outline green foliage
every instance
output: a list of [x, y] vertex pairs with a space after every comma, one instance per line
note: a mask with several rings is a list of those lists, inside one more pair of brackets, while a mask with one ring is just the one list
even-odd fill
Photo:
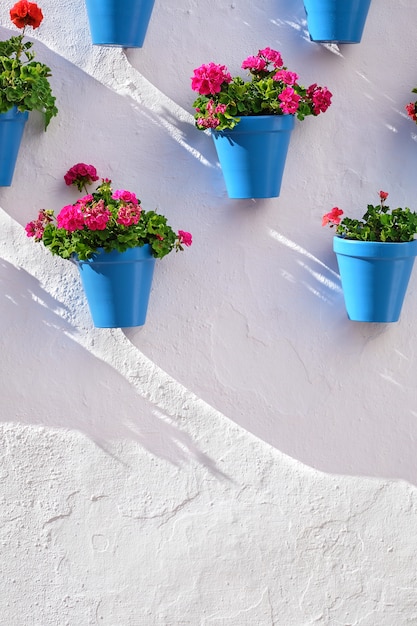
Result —
[[[162, 258], [173, 250], [182, 251], [184, 246], [191, 245], [191, 234], [180, 230], [177, 234], [168, 223], [166, 217], [154, 211], [145, 211], [134, 195], [129, 192], [121, 192], [128, 196], [122, 199], [114, 196], [110, 180], [104, 179], [94, 192], [79, 199], [75, 204], [64, 207], [55, 219], [53, 210], [41, 210], [37, 219], [26, 225], [27, 236], [34, 237], [37, 242], [41, 241], [50, 252], [65, 259], [70, 259], [75, 255], [81, 260], [85, 260], [93, 256], [97, 249], [102, 249], [106, 252], [116, 251], [124, 252], [130, 248], [141, 247], [146, 244], [150, 245], [152, 255], [156, 258]], [[78, 184], [76, 179], [73, 184]]]
[[33, 43], [29, 42], [23, 43], [23, 34], [0, 42], [0, 113], [4, 113], [15, 106], [21, 111], [29, 111], [36, 110], [44, 114], [46, 130], [52, 117], [57, 115], [58, 111], [55, 105], [55, 98], [52, 93], [48, 78], [52, 75], [49, 67], [34, 60], [34, 54], [31, 50]]
[[100, 248], [107, 252], [115, 251], [124, 252], [130, 248], [143, 246], [145, 244], [150, 244], [154, 258], [162, 258], [175, 248], [182, 250], [182, 246], [178, 243], [176, 234], [168, 224], [166, 218], [153, 211], [146, 211], [142, 209], [139, 222], [134, 225], [126, 226], [117, 223], [115, 219], [111, 219], [105, 230], [97, 230], [93, 231], [86, 228], [70, 232], [63, 228], [59, 228], [52, 222], [46, 225], [43, 235], [42, 242], [52, 253], [65, 259], [69, 259], [76, 254], [80, 260], [85, 260], [91, 257]]
[[[223, 84], [220, 92], [214, 96], [201, 95], [194, 101], [193, 106], [199, 112], [194, 115], [196, 121], [207, 109], [207, 105], [215, 99], [216, 104], [227, 105], [225, 113], [215, 113], [220, 123], [215, 129], [219, 131], [234, 128], [240, 120], [240, 116], [257, 115], [284, 115], [278, 98], [283, 88], [280, 82], [268, 77], [253, 76], [251, 82], [246, 82], [240, 77], [234, 77], [231, 83]], [[296, 115], [301, 122], [306, 116], [314, 114], [312, 104], [306, 101], [307, 91], [304, 87], [297, 85], [295, 90], [301, 99]]]
[[362, 241], [381, 242], [405, 242], [412, 241], [417, 231], [417, 214], [408, 208], [397, 208], [392, 210], [382, 202], [380, 205], [375, 206], [368, 204], [366, 212], [361, 219], [353, 219], [346, 217], [336, 226], [336, 233], [340, 236], [349, 239]]

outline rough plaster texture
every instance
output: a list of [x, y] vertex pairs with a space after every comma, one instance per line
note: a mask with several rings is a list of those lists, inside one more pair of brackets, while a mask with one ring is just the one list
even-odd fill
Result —
[[[129, 51], [91, 47], [83, 0], [42, 0], [45, 21], [35, 34], [38, 58], [51, 66], [60, 113], [44, 135], [40, 116], [30, 114], [12, 187], [0, 189], [0, 267], [2, 336], [0, 501], [1, 582], [0, 623], [9, 626], [305, 626], [315, 624], [354, 626], [401, 626], [417, 624], [417, 555], [415, 327], [417, 280], [413, 275], [400, 323], [392, 325], [354, 324], [346, 319], [330, 234], [320, 227], [322, 213], [335, 205], [358, 216], [381, 188], [389, 192], [393, 204], [415, 207], [416, 129], [403, 113], [416, 79], [416, 0], [373, 0], [362, 44], [338, 48], [309, 42], [302, 2], [240, 0], [235, 2], [179, 0], [168, 5], [157, 0], [144, 48]], [[101, 174], [138, 193], [145, 208], [159, 207], [176, 227], [192, 231], [194, 247], [158, 263], [146, 327], [126, 330], [93, 329], [75, 266], [57, 259], [25, 237], [23, 226], [41, 207], [58, 209], [75, 198], [61, 177], [77, 161], [94, 162]], [[268, 45], [281, 51], [288, 66], [299, 73], [303, 83], [325, 83], [334, 94], [334, 104], [326, 115], [298, 124], [292, 138], [281, 197], [262, 201], [228, 200], [211, 139], [193, 127], [189, 78], [195, 66], [210, 61], [225, 63], [235, 75], [243, 58]], [[9, 6], [0, 4], [0, 37], [10, 37]]]

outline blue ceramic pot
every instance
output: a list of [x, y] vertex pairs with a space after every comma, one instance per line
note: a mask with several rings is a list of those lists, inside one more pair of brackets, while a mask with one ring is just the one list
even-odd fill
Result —
[[399, 319], [404, 299], [417, 252], [417, 240], [401, 243], [366, 242], [350, 240], [339, 237], [334, 237], [333, 248], [337, 257], [345, 303], [348, 316], [352, 321], [369, 322], [395, 322]]
[[99, 250], [92, 258], [85, 261], [74, 259], [78, 267], [94, 325], [101, 328], [113, 328], [139, 326], [145, 324], [156, 258], [152, 256], [150, 246], [146, 244], [142, 247], [132, 248], [122, 253], [115, 251], [109, 253]]
[[25, 125], [29, 115], [28, 111], [20, 112], [15, 106], [12, 109], [0, 115], [0, 186], [10, 186], [12, 181], [18, 154]]
[[294, 115], [268, 115], [266, 116], [243, 116], [235, 128], [218, 132], [212, 130], [212, 135], [225, 181], [228, 196], [235, 199], [244, 198], [269, 198], [279, 196], [291, 133], [294, 127]]
[[86, 0], [86, 4], [93, 44], [105, 46], [136, 47], [142, 48], [154, 5], [154, 0]]
[[304, 0], [305, 12], [306, 10], [308, 28], [311, 40], [317, 42], [352, 43], [359, 43], [361, 40], [371, 0]]

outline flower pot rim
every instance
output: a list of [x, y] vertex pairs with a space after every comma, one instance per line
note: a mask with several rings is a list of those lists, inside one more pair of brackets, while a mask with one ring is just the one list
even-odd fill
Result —
[[[211, 132], [214, 137], [229, 135], [230, 133], [247, 132], [250, 127], [251, 132], [273, 131], [275, 126], [279, 130], [292, 130], [295, 125], [295, 114], [279, 114], [275, 115], [271, 114], [269, 115], [244, 115], [240, 116], [240, 120], [233, 129], [226, 129], [219, 131], [211, 128]], [[263, 126], [264, 124], [269, 126], [268, 127], [256, 129], [252, 127], [255, 125]]]
[[351, 239], [335, 235], [333, 241], [333, 249], [335, 253], [345, 254], [352, 256], [357, 256], [382, 257], [387, 256], [392, 258], [406, 256], [417, 256], [417, 238], [407, 242], [393, 242], [363, 241]]
[[108, 261], [112, 261], [115, 259], [119, 259], [125, 255], [127, 263], [128, 262], [135, 259], [130, 259], [127, 257], [135, 257], [141, 260], [157, 260], [152, 253], [150, 244], [145, 243], [141, 246], [135, 246], [129, 248], [123, 252], [119, 252], [118, 250], [114, 249], [109, 252], [105, 252], [104, 248], [97, 248], [96, 252], [90, 258], [81, 260], [78, 257], [76, 253], [72, 255], [72, 258], [76, 264], [88, 263], [87, 264], [104, 262]]
[[29, 111], [28, 110], [20, 111], [17, 106], [13, 105], [12, 107], [7, 110], [7, 111], [0, 114], [3, 120], [13, 120], [17, 118], [20, 119], [27, 120], [29, 115]]

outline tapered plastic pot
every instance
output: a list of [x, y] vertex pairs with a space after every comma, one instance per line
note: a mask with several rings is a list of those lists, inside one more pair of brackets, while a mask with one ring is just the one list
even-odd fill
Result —
[[140, 326], [145, 324], [156, 259], [151, 255], [151, 247], [147, 244], [142, 247], [132, 248], [122, 253], [115, 251], [109, 253], [99, 250], [92, 258], [85, 261], [74, 259], [78, 267], [94, 325], [100, 328], [118, 328]]
[[86, 5], [92, 41], [95, 45], [139, 48], [143, 46], [154, 4], [154, 0], [86, 0]]
[[399, 319], [417, 251], [417, 240], [401, 243], [366, 242], [350, 240], [335, 236], [333, 246], [337, 258], [347, 314], [352, 321], [367, 322], [395, 322]]
[[291, 134], [294, 127], [294, 115], [270, 115], [266, 116], [243, 116], [235, 128], [218, 132], [212, 130], [212, 135], [224, 178], [227, 192], [229, 197], [234, 199], [255, 198], [269, 198], [279, 196]]
[[10, 186], [12, 181], [23, 134], [26, 122], [29, 114], [28, 111], [20, 112], [16, 106], [5, 113], [0, 114], [0, 186]]
[[308, 28], [311, 40], [317, 42], [352, 43], [360, 43], [369, 9], [372, 0], [304, 0], [304, 5], [307, 17]]

